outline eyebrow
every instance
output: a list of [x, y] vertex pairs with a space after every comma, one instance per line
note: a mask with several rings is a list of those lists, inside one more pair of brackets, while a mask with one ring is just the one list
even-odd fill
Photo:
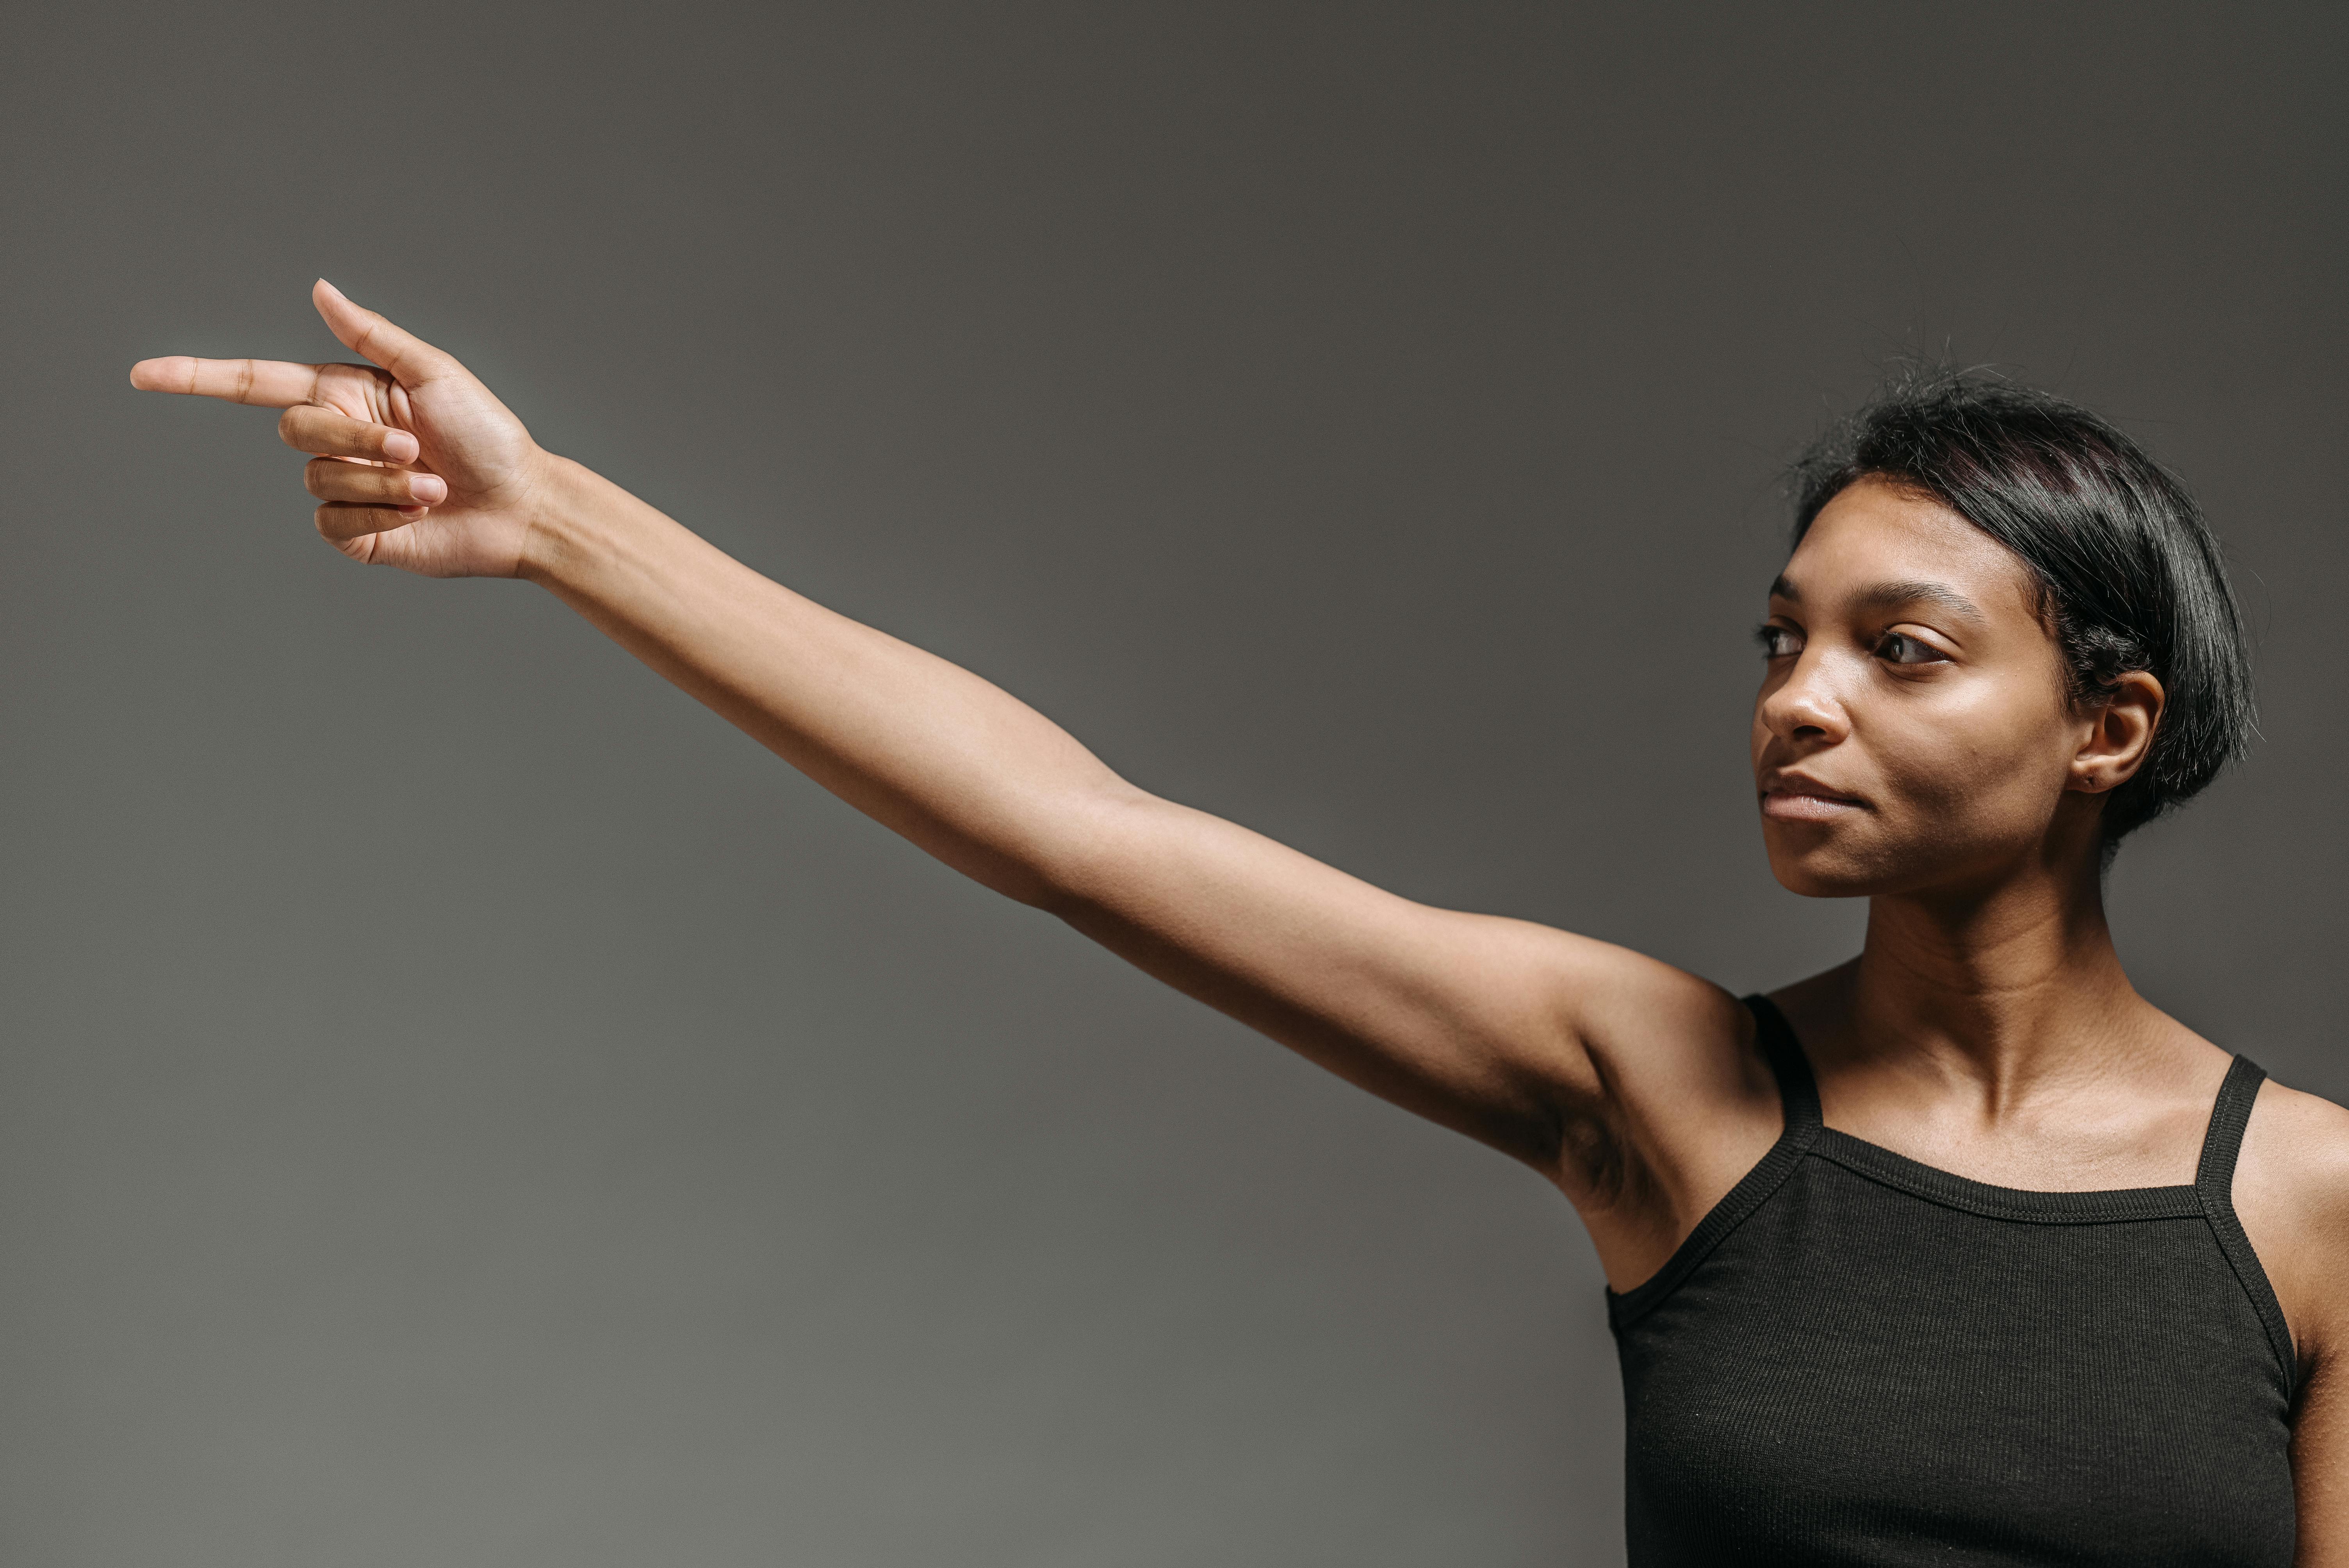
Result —
[[[1862, 610], [1886, 610], [1916, 603], [1930, 604], [1961, 618], [1981, 624], [1986, 618], [1974, 602], [1945, 584], [1926, 581], [1899, 581], [1874, 584], [1854, 595], [1852, 607]], [[1783, 573], [1771, 583], [1770, 595], [1800, 604], [1803, 595]]]

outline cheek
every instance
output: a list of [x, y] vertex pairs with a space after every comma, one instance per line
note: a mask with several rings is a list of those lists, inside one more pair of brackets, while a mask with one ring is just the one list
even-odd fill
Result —
[[2064, 788], [2069, 757], [2068, 736], [2034, 705], [2022, 712], [2013, 705], [1984, 700], [1924, 707], [1897, 716], [1881, 755], [1900, 809], [1966, 836], [2040, 830], [2052, 816]]

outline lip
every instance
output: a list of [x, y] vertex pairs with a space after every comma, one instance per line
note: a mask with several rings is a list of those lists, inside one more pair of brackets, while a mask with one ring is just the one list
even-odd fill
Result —
[[1863, 800], [1799, 775], [1783, 774], [1770, 778], [1761, 797], [1761, 813], [1767, 819], [1795, 821], [1832, 821], [1866, 808]]

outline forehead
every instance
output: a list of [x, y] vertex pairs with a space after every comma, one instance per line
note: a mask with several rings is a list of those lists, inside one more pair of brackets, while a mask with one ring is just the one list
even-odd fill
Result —
[[1783, 580], [1806, 605], [1826, 606], [1889, 583], [1927, 583], [1951, 590], [1993, 616], [2011, 614], [2039, 622], [2038, 596], [2029, 570], [2013, 552], [1944, 504], [1870, 477], [1845, 488], [1822, 509], [1785, 569]]

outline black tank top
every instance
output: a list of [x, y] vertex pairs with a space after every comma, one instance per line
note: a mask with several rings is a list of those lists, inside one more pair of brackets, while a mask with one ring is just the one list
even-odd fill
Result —
[[1747, 999], [1785, 1106], [1783, 1134], [1650, 1281], [1608, 1300], [1626, 1388], [1629, 1562], [1636, 1568], [1723, 1565], [2045, 1564], [2290, 1568], [2296, 1542], [2289, 1423], [2297, 1370], [2282, 1313], [2231, 1205], [2231, 1173], [2262, 1069], [2238, 1055], [2216, 1099], [2195, 1185], [2098, 1191], [2030, 1191], [1977, 1183], [1823, 1126], [1807, 1060], [1778, 1009], [1759, 996]]

